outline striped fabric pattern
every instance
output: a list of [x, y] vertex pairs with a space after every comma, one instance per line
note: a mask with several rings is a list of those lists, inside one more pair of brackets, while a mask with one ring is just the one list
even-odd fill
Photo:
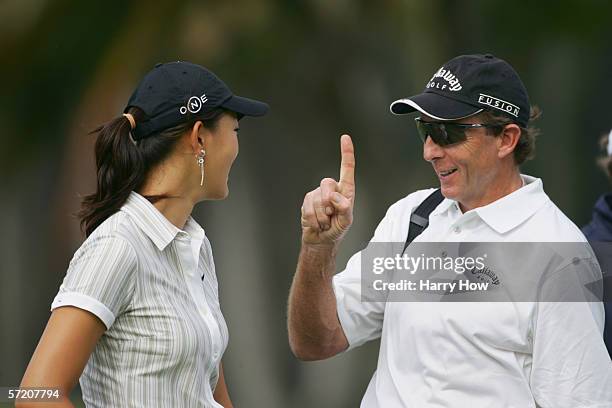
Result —
[[95, 230], [75, 253], [63, 282], [50, 308], [74, 306], [94, 313], [108, 329], [98, 342], [80, 378], [84, 401], [87, 407], [221, 407], [212, 397], [218, 378], [218, 368], [228, 341], [228, 330], [219, 306], [217, 281], [211, 247], [203, 229], [190, 216], [183, 231], [174, 226], [144, 197], [132, 191], [124, 206]]

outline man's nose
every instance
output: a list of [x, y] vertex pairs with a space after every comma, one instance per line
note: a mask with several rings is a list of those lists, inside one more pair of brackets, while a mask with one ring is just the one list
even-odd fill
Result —
[[430, 136], [427, 137], [423, 146], [423, 156], [424, 160], [430, 162], [443, 156], [444, 152], [443, 148], [434, 142]]

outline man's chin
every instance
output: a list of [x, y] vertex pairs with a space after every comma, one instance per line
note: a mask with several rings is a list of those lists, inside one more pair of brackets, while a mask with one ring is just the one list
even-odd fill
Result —
[[454, 200], [456, 196], [456, 190], [451, 186], [446, 186], [442, 184], [440, 187], [442, 195], [446, 198]]

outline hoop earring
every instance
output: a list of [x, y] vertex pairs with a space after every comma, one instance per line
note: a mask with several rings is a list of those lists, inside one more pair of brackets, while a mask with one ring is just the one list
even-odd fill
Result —
[[200, 168], [201, 177], [200, 186], [203, 186], [204, 176], [204, 158], [205, 154], [206, 154], [204, 149], [201, 149], [199, 154], [196, 156], [197, 162], [197, 163]]

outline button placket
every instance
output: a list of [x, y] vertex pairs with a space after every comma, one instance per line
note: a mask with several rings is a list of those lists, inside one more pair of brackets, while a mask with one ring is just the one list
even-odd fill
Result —
[[[210, 331], [211, 337], [212, 356], [215, 362], [220, 358], [222, 345], [222, 339], [219, 325], [214, 315], [211, 310], [205, 294], [204, 283], [201, 278], [199, 270], [196, 270], [196, 262], [194, 258], [196, 255], [193, 249], [193, 244], [191, 238], [185, 233], [179, 233], [177, 241], [181, 258], [181, 262], [185, 267], [185, 279], [187, 283], [189, 292], [196, 305], [199, 314]], [[198, 265], [198, 268], [204, 268], [206, 271], [204, 275], [208, 275], [212, 273], [208, 264], [208, 257], [205, 257], [203, 265]]]
[[[207, 316], [208, 325], [211, 330], [211, 334], [213, 357], [214, 360], [218, 360], [220, 357], [221, 349], [222, 345], [221, 344], [222, 340], [220, 327], [215, 317], [212, 313], [208, 313]], [[206, 258], [202, 266], [204, 267], [205, 271], [204, 275], [206, 276], [212, 274], [211, 268], [208, 263], [208, 259]], [[199, 286], [202, 288], [202, 292], [204, 292], [203, 283], [202, 281]], [[206, 299], [203, 300], [208, 307], [208, 303]]]
[[204, 317], [208, 314], [207, 305], [204, 304], [203, 293], [197, 293], [195, 289], [200, 287], [199, 282], [199, 278], [196, 270], [195, 269], [195, 262], [193, 258], [193, 253], [190, 238], [184, 233], [178, 233], [177, 242], [179, 249], [179, 255], [181, 258], [181, 263], [184, 267], [184, 278], [186, 282], [188, 290], [197, 307], [200, 314]]

